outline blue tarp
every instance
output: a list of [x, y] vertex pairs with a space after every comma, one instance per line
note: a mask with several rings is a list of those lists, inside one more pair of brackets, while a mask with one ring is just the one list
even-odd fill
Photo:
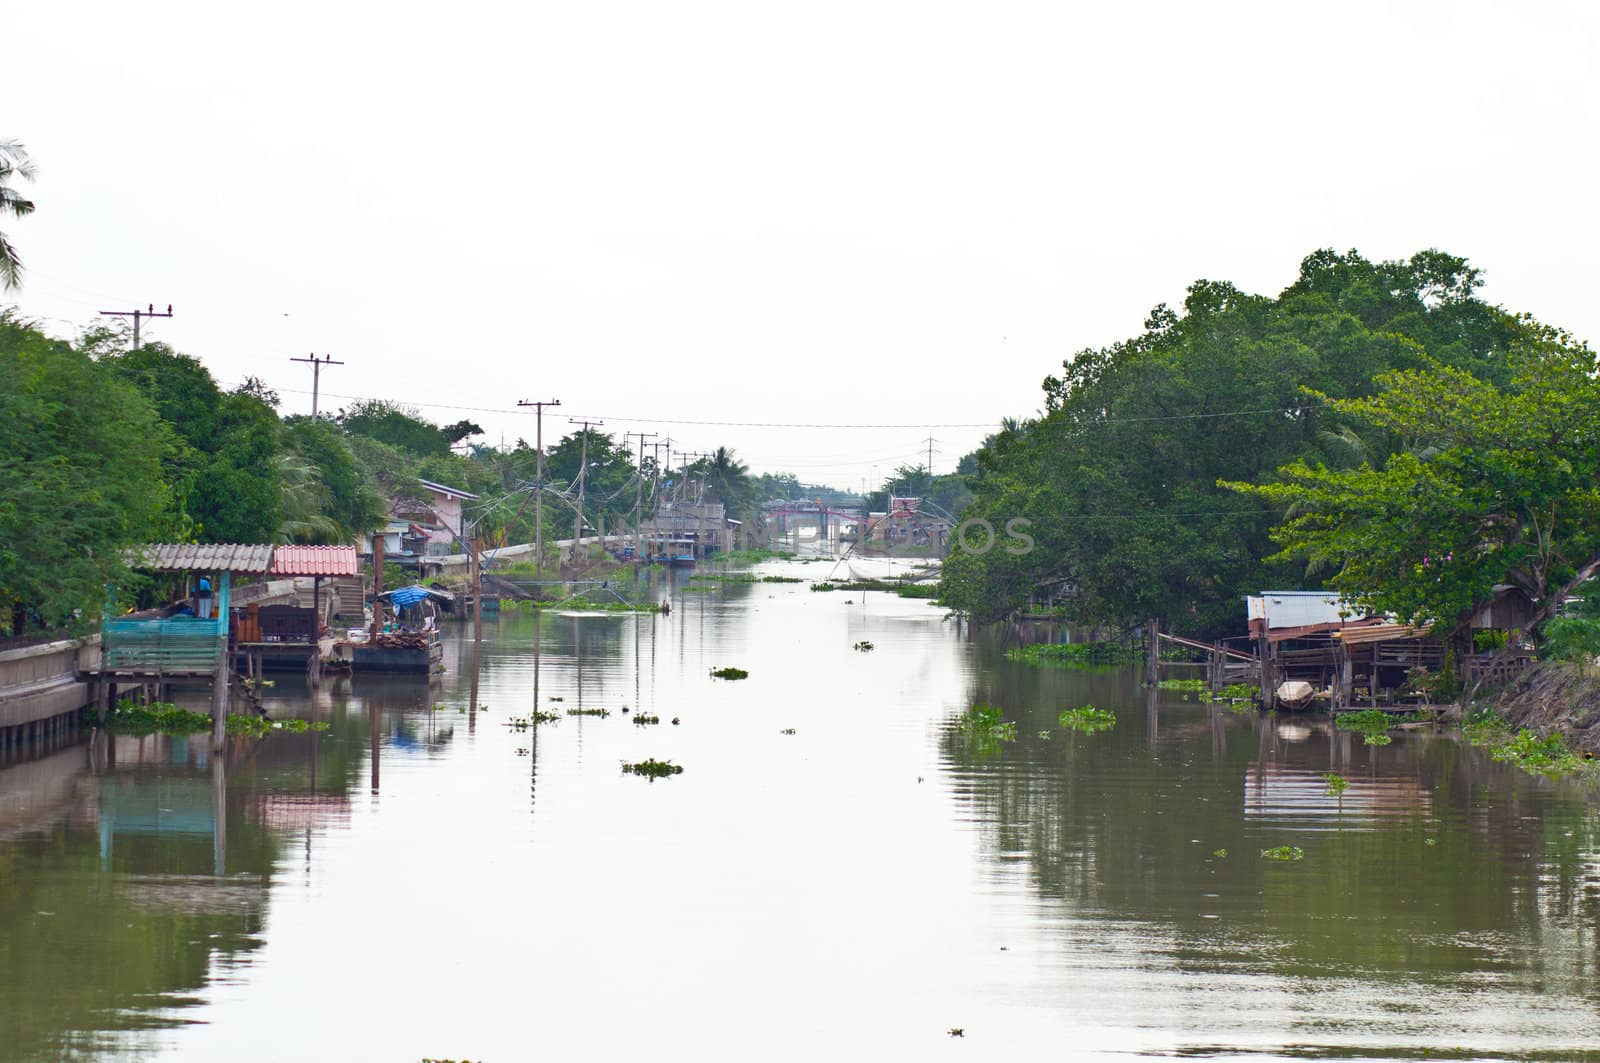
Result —
[[408, 607], [430, 597], [430, 591], [419, 585], [413, 585], [408, 587], [399, 588], [385, 595], [396, 605], [400, 607]]

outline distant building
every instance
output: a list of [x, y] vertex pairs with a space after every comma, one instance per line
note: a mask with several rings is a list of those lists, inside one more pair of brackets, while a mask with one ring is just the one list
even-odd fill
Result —
[[728, 519], [724, 504], [717, 502], [680, 502], [662, 504], [654, 517], [642, 523], [640, 531], [646, 557], [652, 560], [678, 562], [704, 558], [732, 548], [734, 534], [740, 522]]
[[919, 497], [905, 496], [889, 496], [887, 511], [869, 513], [862, 542], [868, 545], [894, 550], [915, 550], [920, 553], [944, 554], [949, 547], [953, 530], [952, 522], [946, 518], [924, 510]]
[[[419, 482], [425, 491], [423, 498], [409, 495], [391, 498], [384, 533], [384, 552], [388, 560], [400, 561], [465, 552], [463, 502], [475, 500], [480, 496], [449, 486], [424, 480]], [[363, 537], [363, 551], [369, 555], [372, 551], [372, 535]]]

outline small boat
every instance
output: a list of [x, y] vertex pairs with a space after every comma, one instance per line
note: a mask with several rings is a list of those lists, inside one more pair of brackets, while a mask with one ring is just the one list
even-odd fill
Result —
[[353, 670], [358, 673], [381, 672], [431, 675], [442, 667], [443, 649], [437, 626], [440, 605], [455, 605], [455, 599], [448, 593], [418, 585], [395, 589], [380, 596], [387, 601], [395, 616], [395, 621], [375, 636], [352, 642], [350, 647]]
[[1285, 681], [1279, 685], [1276, 692], [1278, 701], [1290, 707], [1299, 707], [1309, 702], [1315, 694], [1315, 689], [1310, 683], [1302, 681]]

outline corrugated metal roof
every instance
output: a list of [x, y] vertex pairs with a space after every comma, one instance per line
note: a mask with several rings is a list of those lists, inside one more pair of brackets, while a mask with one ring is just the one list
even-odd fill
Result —
[[326, 546], [284, 545], [276, 547], [270, 571], [273, 575], [291, 576], [336, 577], [359, 575], [359, 561], [356, 548], [352, 546]]
[[455, 498], [467, 500], [475, 500], [480, 496], [463, 490], [431, 481], [419, 479], [417, 482], [431, 491]]
[[1317, 591], [1263, 591], [1259, 597], [1263, 600], [1264, 613], [1268, 629], [1295, 628], [1321, 624], [1335, 624], [1362, 616], [1364, 611], [1346, 603], [1337, 592]]
[[1413, 639], [1426, 637], [1431, 631], [1432, 625], [1426, 623], [1416, 627], [1404, 624], [1390, 623], [1361, 627], [1347, 628], [1332, 635], [1349, 645]]
[[132, 567], [156, 571], [225, 571], [256, 574], [268, 572], [271, 565], [274, 548], [271, 544], [150, 544], [129, 552], [129, 563]]

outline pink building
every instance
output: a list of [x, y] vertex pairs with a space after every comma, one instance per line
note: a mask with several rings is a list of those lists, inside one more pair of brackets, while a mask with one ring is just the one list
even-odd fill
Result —
[[[464, 552], [461, 537], [464, 527], [463, 503], [479, 498], [474, 494], [441, 484], [425, 480], [419, 481], [425, 492], [423, 497], [403, 496], [392, 499], [384, 535], [385, 555], [390, 558], [432, 556]], [[364, 540], [365, 552], [371, 553], [371, 537]]]

